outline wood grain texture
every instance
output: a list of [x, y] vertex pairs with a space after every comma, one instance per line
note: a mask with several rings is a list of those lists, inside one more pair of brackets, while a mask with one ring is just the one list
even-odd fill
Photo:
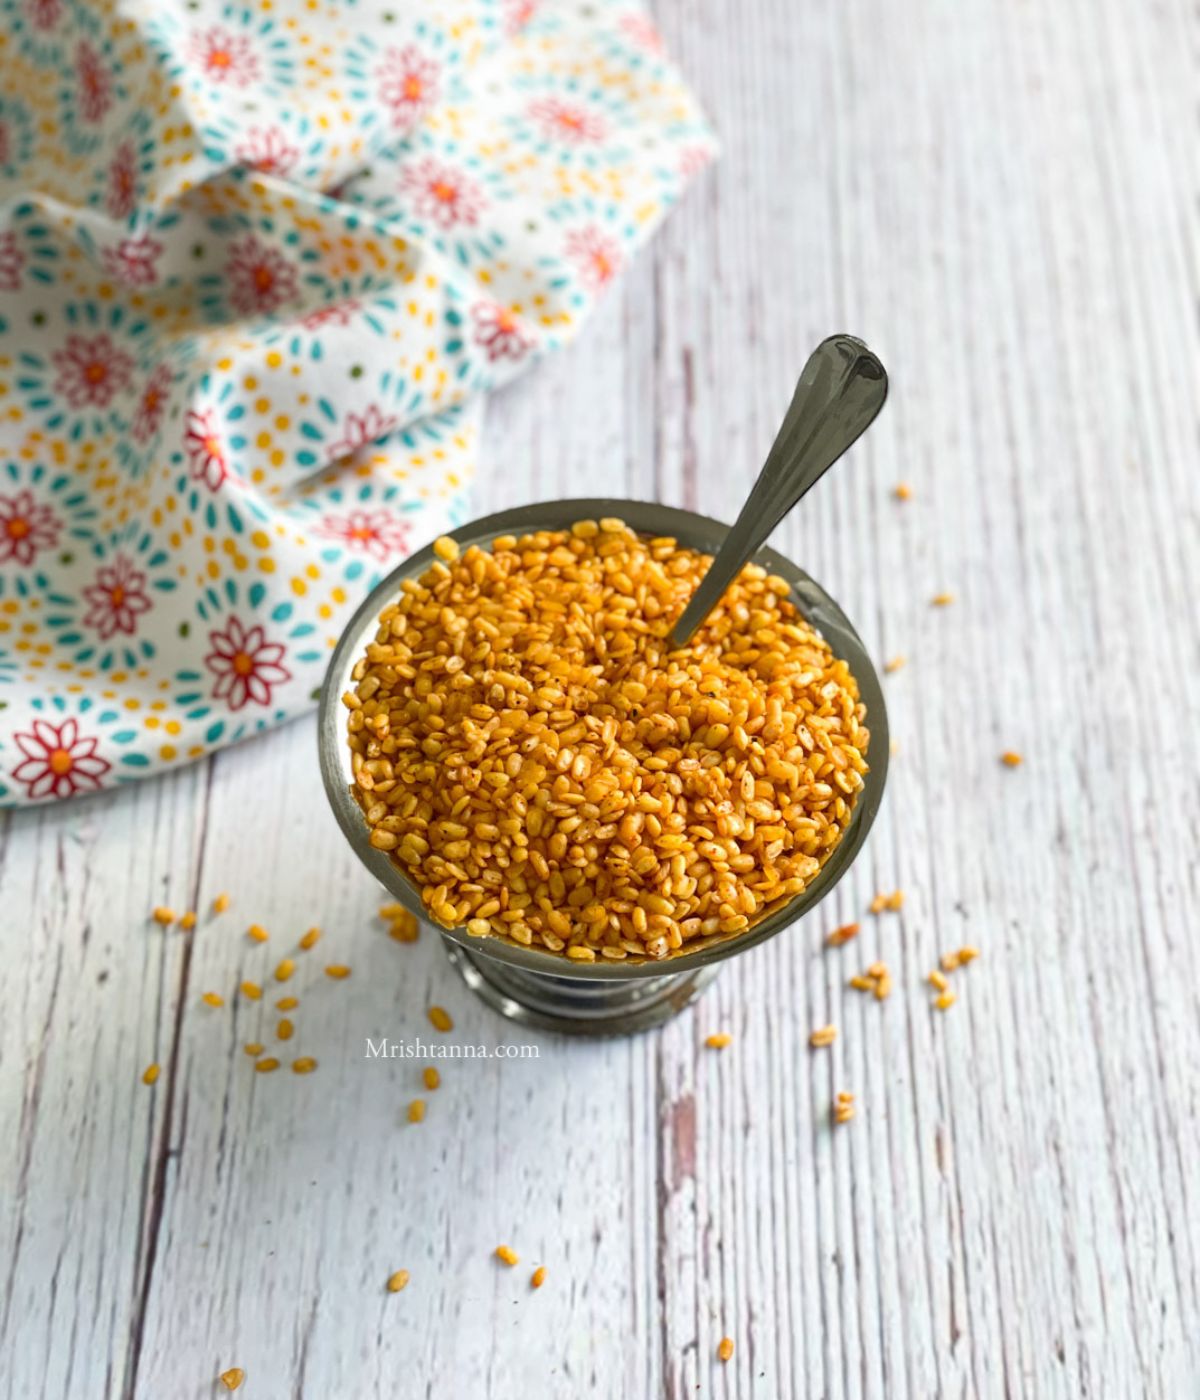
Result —
[[[528, 1040], [468, 995], [427, 932], [414, 948], [391, 944], [372, 920], [378, 896], [339, 837], [319, 791], [311, 720], [118, 795], [0, 819], [0, 936], [7, 987], [0, 1027], [0, 1397], [208, 1397], [221, 1368], [244, 1366], [247, 1397], [693, 1397], [1184, 1397], [1200, 1394], [1200, 991], [1194, 968], [1200, 757], [1200, 514], [1197, 510], [1197, 170], [1194, 103], [1200, 24], [1193, 6], [1085, 3], [661, 0], [666, 40], [706, 102], [727, 147], [574, 348], [494, 403], [478, 511], [568, 494], [651, 496], [732, 519], [810, 346], [833, 329], [861, 333], [890, 367], [893, 401], [866, 440], [813, 493], [775, 540], [838, 596], [876, 655], [910, 658], [887, 686], [897, 753], [882, 816], [856, 869], [801, 927], [731, 964], [697, 1008], [658, 1033], [604, 1045], [534, 1037], [540, 1059], [448, 1065], [422, 1125], [403, 1122], [425, 1060], [364, 1061], [366, 1036], [437, 1038], [422, 1014], [432, 1000], [451, 1008], [462, 1043]], [[301, 998], [292, 1052], [321, 1061], [311, 1077], [254, 1075], [240, 1045], [274, 1036], [273, 1003], [236, 1000], [315, 921], [326, 933], [287, 988]], [[970, 941], [983, 949], [947, 1014], [932, 1013], [923, 979], [942, 951]], [[154, 903], [201, 908], [222, 888], [236, 904], [188, 936], [146, 922]], [[845, 990], [846, 977], [879, 956], [891, 965], [896, 991], [883, 1005]], [[862, 916], [863, 934], [839, 953], [820, 946], [830, 926]], [[856, 1121], [832, 1131], [828, 1105], [842, 1087], [857, 1095]], [[903, 912], [863, 918], [874, 892], [905, 889]], [[809, 1029], [832, 1020], [841, 1032], [831, 1051], [808, 1051]], [[502, 1241], [522, 1255], [511, 1272], [490, 1257]], [[272, 930], [266, 948], [244, 938], [251, 918]], [[334, 959], [354, 965], [345, 984], [320, 975]], [[717, 1027], [735, 1035], [724, 1053], [702, 1046]], [[399, 1266], [413, 1275], [400, 1296], [383, 1286]], [[164, 1069], [153, 1090], [138, 1081], [151, 1059]], [[724, 1334], [738, 1345], [727, 1366], [714, 1359]]]

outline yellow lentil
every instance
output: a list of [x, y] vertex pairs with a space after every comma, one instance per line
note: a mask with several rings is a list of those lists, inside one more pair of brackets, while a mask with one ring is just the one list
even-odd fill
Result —
[[901, 482], [894, 487], [894, 494], [897, 499], [901, 501], [906, 501], [911, 498], [912, 492], [912, 487], [907, 483]]
[[241, 990], [244, 995], [252, 1000], [259, 1000], [262, 996], [262, 987], [258, 984], [248, 980], [241, 983]]
[[293, 1071], [298, 1074], [304, 1074], [312, 1072], [317, 1066], [317, 1062], [315, 1058], [308, 1056], [304, 1056], [298, 1058], [293, 1061], [292, 1066]]
[[440, 1086], [440, 1074], [436, 1067], [432, 1066], [428, 1066], [424, 1068], [422, 1075], [424, 1085], [426, 1089], [432, 1091], [437, 1090]]
[[860, 925], [856, 922], [843, 925], [833, 930], [827, 937], [826, 941], [829, 946], [843, 946], [858, 934]]
[[972, 946], [967, 946], [960, 949], [957, 955], [959, 963], [964, 966], [971, 962], [979, 956], [979, 950]]
[[948, 979], [942, 971], [935, 969], [928, 974], [928, 981], [937, 991], [945, 991], [948, 986]]
[[496, 1248], [495, 1253], [496, 1257], [509, 1267], [512, 1267], [519, 1263], [519, 1256], [507, 1245], [502, 1244]]
[[302, 950], [310, 950], [317, 942], [321, 936], [321, 932], [320, 928], [315, 926], [308, 929], [299, 940], [299, 945]]
[[179, 925], [182, 931], [191, 931], [195, 928], [197, 921], [197, 914], [193, 911], [187, 911], [179, 918]]
[[442, 1033], [449, 1033], [453, 1028], [453, 1021], [447, 1012], [439, 1006], [431, 1006], [428, 1010], [428, 1017], [435, 1029]]
[[883, 669], [886, 674], [891, 674], [896, 672], [904, 667], [906, 663], [905, 657], [898, 655], [888, 660], [884, 665]]
[[290, 1040], [294, 1033], [294, 1025], [288, 1018], [283, 1018], [278, 1022], [276, 1033], [278, 1039], [285, 1041]]
[[213, 914], [220, 914], [226, 911], [230, 905], [230, 896], [226, 893], [219, 893], [214, 899], [211, 906]]
[[721, 1339], [718, 1345], [717, 1352], [717, 1356], [723, 1363], [729, 1361], [732, 1357], [734, 1353], [734, 1343], [732, 1339], [727, 1336]]
[[299, 999], [291, 995], [280, 998], [276, 1003], [277, 1009], [282, 1012], [286, 1012], [294, 1009], [299, 1006]]
[[547, 1271], [545, 1266], [538, 1266], [533, 1272], [531, 1279], [531, 1287], [535, 1289], [541, 1288], [546, 1279]]
[[268, 940], [269, 936], [268, 932], [261, 926], [257, 924], [251, 924], [247, 930], [248, 936], [252, 941], [259, 942], [264, 942]]
[[330, 978], [336, 980], [343, 980], [351, 975], [351, 968], [345, 965], [335, 964], [326, 966], [325, 971], [325, 975]]
[[414, 1099], [408, 1104], [407, 1115], [409, 1123], [419, 1123], [423, 1121], [425, 1116], [426, 1105], [424, 1101], [420, 1099]]
[[255, 1042], [249, 1042], [244, 1045], [244, 1052], [251, 1057], [256, 1057], [262, 1054], [264, 1047], [261, 1043]]
[[1023, 761], [1022, 755], [1014, 751], [1005, 751], [1001, 756], [1001, 761], [1005, 766], [1014, 767], [1019, 766]]
[[204, 1003], [211, 1007], [218, 1008], [224, 1006], [224, 998], [218, 993], [209, 991], [202, 994], [201, 999]]
[[835, 1025], [830, 1024], [823, 1027], [816, 1029], [810, 1034], [809, 1043], [814, 1048], [823, 1048], [832, 1044], [838, 1034]]
[[284, 982], [290, 979], [294, 972], [295, 968], [295, 964], [293, 960], [285, 957], [277, 966], [274, 972], [275, 981]]
[[887, 898], [885, 902], [885, 908], [891, 911], [899, 911], [903, 904], [905, 895], [902, 890], [894, 890]]
[[933, 606], [942, 607], [950, 605], [954, 602], [954, 594], [946, 592], [937, 594], [932, 598], [931, 602]]
[[848, 1122], [854, 1117], [855, 1109], [852, 1094], [846, 1091], [841, 1091], [837, 1094], [833, 1108], [833, 1117], [836, 1124], [843, 1124]]
[[164, 906], [156, 906], [152, 912], [152, 917], [154, 921], [164, 926], [168, 926], [172, 924], [176, 921], [177, 916], [174, 910]]
[[226, 1389], [232, 1392], [239, 1388], [243, 1383], [245, 1376], [244, 1370], [238, 1366], [228, 1369], [220, 1374], [219, 1379]]
[[161, 1069], [157, 1063], [151, 1063], [144, 1071], [142, 1077], [142, 1082], [147, 1085], [153, 1085], [157, 1080]]
[[709, 1035], [705, 1040], [705, 1044], [708, 1048], [715, 1049], [723, 1049], [730, 1045], [733, 1038], [731, 1033], [725, 1032], [717, 1032]]
[[575, 961], [668, 956], [693, 940], [740, 932], [805, 889], [840, 840], [863, 782], [869, 737], [855, 679], [788, 600], [786, 582], [748, 565], [686, 649], [671, 649], [670, 627], [708, 565], [708, 558], [669, 539], [644, 540], [615, 519], [445, 554], [383, 611], [345, 699], [355, 791], [376, 849], [383, 850], [418, 888], [431, 920], [549, 949]]
[[278, 1069], [280, 1065], [280, 1061], [274, 1057], [265, 1057], [257, 1061], [254, 1066], [255, 1070], [261, 1073], [268, 1073]]
[[954, 1004], [956, 997], [955, 992], [947, 990], [939, 995], [936, 999], [934, 1003], [937, 1009], [944, 1011]]
[[389, 1292], [394, 1293], [400, 1292], [409, 1284], [410, 1274], [407, 1269], [400, 1269], [393, 1273], [387, 1280], [387, 1288]]

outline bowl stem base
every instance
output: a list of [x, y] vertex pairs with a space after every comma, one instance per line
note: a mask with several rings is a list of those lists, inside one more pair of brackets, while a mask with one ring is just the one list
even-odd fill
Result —
[[498, 1013], [521, 1024], [573, 1035], [607, 1036], [631, 1034], [647, 1030], [666, 1022], [695, 1001], [720, 971], [716, 964], [685, 973], [621, 981], [597, 981], [528, 972], [471, 952], [445, 939], [446, 955], [469, 987]]

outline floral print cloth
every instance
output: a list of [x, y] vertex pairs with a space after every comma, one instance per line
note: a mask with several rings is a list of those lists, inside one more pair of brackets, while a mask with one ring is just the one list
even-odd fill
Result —
[[188, 760], [293, 716], [313, 703], [340, 627], [371, 584], [413, 548], [463, 519], [483, 394], [574, 335], [593, 303], [713, 151], [710, 133], [645, 13], [627, 0], [179, 0], [0, 0], [0, 805], [90, 792]]

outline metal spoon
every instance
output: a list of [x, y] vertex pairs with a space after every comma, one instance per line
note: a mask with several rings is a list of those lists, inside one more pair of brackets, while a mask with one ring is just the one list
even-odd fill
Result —
[[810, 357], [803, 370], [789, 408], [762, 469], [736, 521], [671, 633], [674, 646], [684, 647], [721, 598], [728, 586], [796, 503], [872, 423], [885, 402], [888, 384], [885, 368], [863, 342], [844, 333], [824, 340]]

